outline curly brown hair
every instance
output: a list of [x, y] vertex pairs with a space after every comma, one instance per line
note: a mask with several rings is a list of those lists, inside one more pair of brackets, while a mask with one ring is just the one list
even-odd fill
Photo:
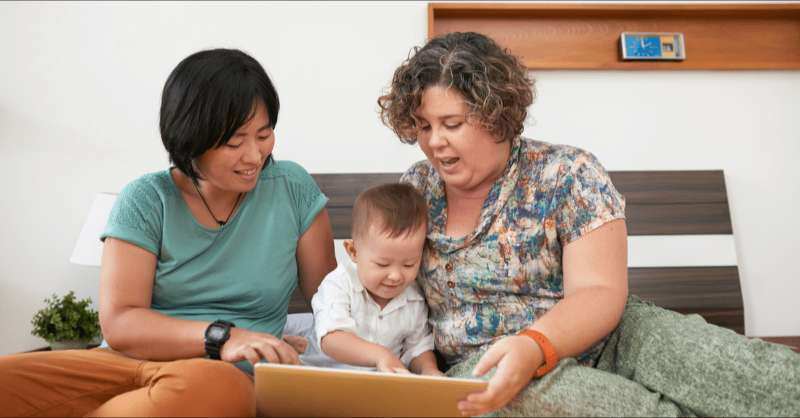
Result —
[[528, 107], [534, 100], [534, 80], [528, 76], [528, 71], [518, 58], [486, 36], [475, 32], [453, 32], [433, 38], [422, 47], [415, 47], [409, 57], [396, 69], [388, 92], [378, 98], [381, 121], [396, 133], [402, 142], [412, 144], [417, 141], [418, 121], [415, 114], [426, 88], [436, 85], [455, 89], [463, 95], [468, 108], [467, 116], [491, 133], [499, 141], [511, 140], [522, 133]]

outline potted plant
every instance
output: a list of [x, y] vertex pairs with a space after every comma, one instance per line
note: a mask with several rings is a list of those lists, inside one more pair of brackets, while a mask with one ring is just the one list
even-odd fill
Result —
[[54, 294], [51, 298], [45, 299], [47, 306], [36, 313], [32, 320], [33, 327], [31, 334], [42, 338], [48, 342], [52, 350], [82, 348], [86, 348], [88, 344], [100, 335], [98, 312], [90, 308], [91, 298], [77, 300], [72, 290], [62, 298]]

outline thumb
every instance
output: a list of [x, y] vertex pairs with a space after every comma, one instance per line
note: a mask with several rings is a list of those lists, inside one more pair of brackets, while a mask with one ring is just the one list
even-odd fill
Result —
[[281, 338], [292, 347], [299, 354], [303, 354], [307, 348], [308, 341], [305, 337], [299, 336], [289, 335], [285, 335]]
[[481, 358], [474, 368], [472, 373], [474, 377], [482, 376], [490, 370], [497, 365], [504, 355], [502, 350], [494, 349], [497, 347], [491, 347]]

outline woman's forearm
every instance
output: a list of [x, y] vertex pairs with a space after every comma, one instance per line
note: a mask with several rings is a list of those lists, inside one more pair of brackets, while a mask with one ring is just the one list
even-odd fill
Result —
[[167, 316], [147, 308], [128, 308], [115, 313], [111, 319], [107, 318], [101, 322], [103, 335], [110, 347], [129, 356], [136, 358], [158, 361], [179, 359], [205, 356], [204, 335], [209, 322], [184, 320]]
[[151, 309], [151, 303], [157, 259], [154, 254], [129, 242], [108, 237], [105, 241], [101, 264], [99, 298], [99, 317], [103, 336], [110, 347], [134, 358], [153, 360], [169, 360], [205, 356], [204, 335], [208, 322], [176, 319], [162, 314]]
[[543, 316], [536, 321], [532, 328], [538, 330], [546, 335], [556, 350], [559, 358], [576, 356], [588, 350], [591, 346], [611, 332], [618, 324], [624, 308], [627, 297], [627, 288], [597, 286], [583, 288], [564, 298]]

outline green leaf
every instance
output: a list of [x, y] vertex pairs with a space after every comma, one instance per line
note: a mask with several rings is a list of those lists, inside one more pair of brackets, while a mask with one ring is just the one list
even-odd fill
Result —
[[35, 313], [31, 321], [33, 327], [31, 334], [42, 338], [48, 341], [77, 340], [88, 341], [100, 336], [99, 316], [98, 312], [90, 308], [91, 298], [77, 300], [72, 290], [61, 298], [54, 294], [44, 300], [46, 306]]

